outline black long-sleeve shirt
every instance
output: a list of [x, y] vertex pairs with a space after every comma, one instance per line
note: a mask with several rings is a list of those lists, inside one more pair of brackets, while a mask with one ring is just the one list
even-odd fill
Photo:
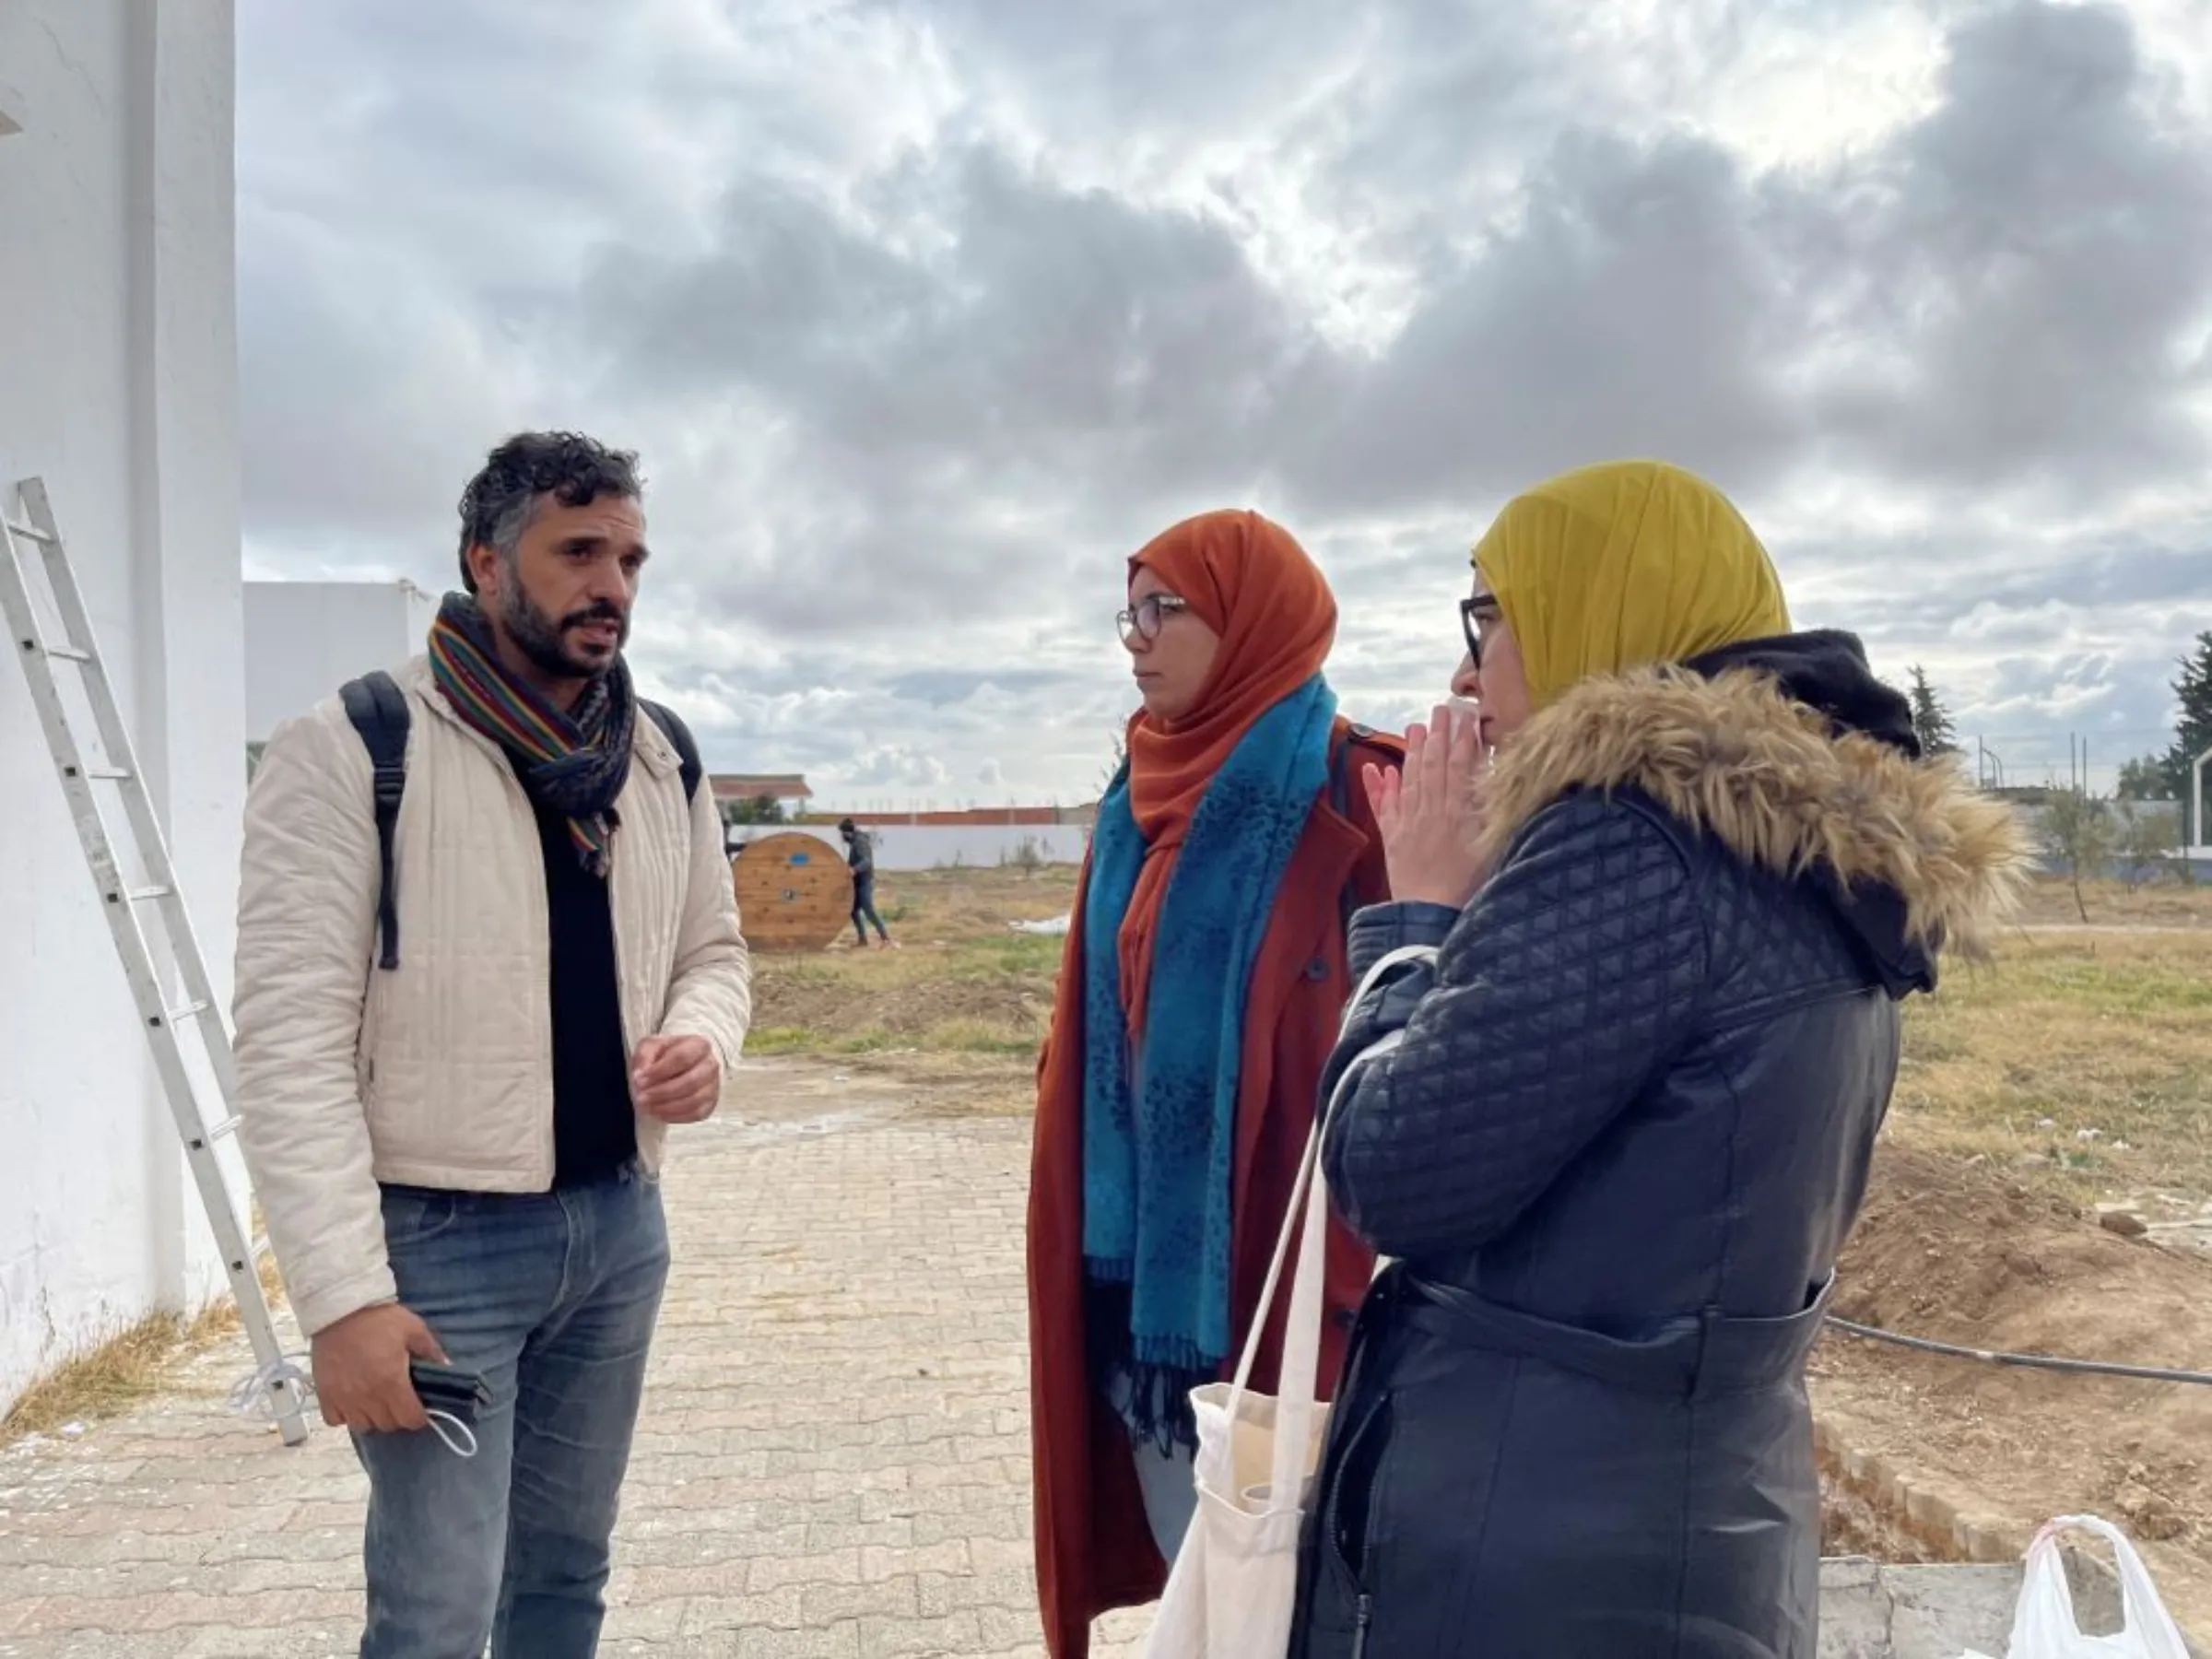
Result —
[[608, 882], [582, 866], [566, 817], [533, 803], [544, 855], [547, 902], [557, 1187], [573, 1186], [610, 1177], [637, 1154], [636, 1126], [623, 1031]]

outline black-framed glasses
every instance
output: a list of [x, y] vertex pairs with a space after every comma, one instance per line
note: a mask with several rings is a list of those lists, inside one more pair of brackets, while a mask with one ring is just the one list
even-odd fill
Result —
[[1116, 615], [1117, 630], [1124, 645], [1134, 644], [1139, 638], [1147, 642], [1157, 639], [1167, 617], [1189, 611], [1187, 600], [1171, 594], [1152, 593]]
[[1482, 625], [1501, 618], [1502, 611], [1495, 595], [1485, 594], [1472, 596], [1458, 602], [1467, 654], [1472, 665], [1479, 671], [1482, 661]]

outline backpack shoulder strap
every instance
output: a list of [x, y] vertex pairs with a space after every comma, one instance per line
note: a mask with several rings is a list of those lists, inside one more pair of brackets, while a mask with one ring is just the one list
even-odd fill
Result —
[[1359, 782], [1359, 770], [1368, 762], [1393, 768], [1404, 764], [1405, 751], [1402, 740], [1363, 724], [1350, 724], [1346, 730], [1331, 761], [1331, 806], [1341, 816], [1347, 816], [1354, 787], [1364, 787]]
[[652, 700], [640, 699], [641, 705], [676, 748], [679, 756], [681, 779], [688, 802], [694, 798], [702, 775], [702, 762], [695, 741], [683, 720], [672, 710]]
[[380, 880], [377, 914], [382, 941], [379, 968], [389, 972], [399, 966], [399, 945], [394, 888], [394, 848], [398, 813], [404, 792], [411, 714], [406, 697], [392, 675], [380, 670], [346, 683], [339, 692], [347, 716], [361, 739], [371, 762], [375, 822], [379, 840]]
[[[1355, 722], [1347, 727], [1332, 756], [1330, 770], [1330, 804], [1338, 816], [1348, 818], [1353, 789], [1365, 787], [1359, 776], [1361, 767], [1371, 762], [1389, 768], [1403, 766], [1405, 755], [1403, 741]], [[1351, 918], [1357, 906], [1349, 881], [1339, 894], [1340, 920], [1344, 933], [1348, 935]]]

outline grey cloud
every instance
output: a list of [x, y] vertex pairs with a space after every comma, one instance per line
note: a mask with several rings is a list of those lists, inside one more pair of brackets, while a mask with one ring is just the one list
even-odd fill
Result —
[[[612, 265], [591, 286], [592, 312], [634, 376], [766, 401], [800, 420], [810, 457], [841, 475], [843, 517], [945, 526], [944, 558], [961, 574], [1000, 562], [1004, 545], [962, 569], [961, 503], [984, 492], [1065, 501], [1094, 523], [1204, 488], [1275, 480], [1314, 516], [1466, 501], [1605, 453], [1665, 453], [1750, 489], [1832, 453], [1900, 477], [2082, 493], [2191, 461], [2200, 435], [2175, 401], [2192, 383], [2171, 362], [2212, 292], [2203, 144], [2161, 136], [2140, 108], [2144, 76], [2124, 13], [2029, 3], [1956, 34], [1939, 109], [1874, 156], [1818, 179], [1755, 176], [1710, 142], [1573, 132], [1555, 143], [1522, 180], [1518, 219], [1445, 271], [1379, 359], [1332, 349], [1260, 278], [1226, 224], [1054, 183], [985, 146], [913, 164], [868, 194], [884, 220], [868, 228], [783, 186], [749, 179], [732, 191], [719, 250], [700, 261]], [[886, 235], [943, 253], [893, 252]]]
[[2004, 537], [1994, 532], [1898, 535], [1866, 534], [1774, 547], [1786, 578], [1794, 566], [1819, 571], [1819, 595], [1830, 610], [1853, 610], [1867, 617], [1874, 630], [1903, 638], [1934, 639], [1977, 612], [2026, 616], [2050, 606], [2065, 631], [2075, 631], [2094, 613], [2160, 608], [2185, 620], [2194, 616], [2212, 624], [2212, 523], [2177, 543], [2132, 534], [2088, 535], [2058, 548]]
[[1091, 0], [1079, 6], [1037, 6], [1027, 0], [936, 0], [927, 13], [954, 54], [972, 65], [987, 86], [1019, 102], [1030, 118], [1104, 141], [1264, 126], [1277, 117], [1287, 94], [1310, 85], [1316, 75], [1359, 58], [1362, 41], [1375, 21], [1404, 8], [1392, 0], [1369, 7], [1347, 7], [1324, 0], [1277, 0], [1268, 6], [1190, 5], [1179, 0]]
[[[947, 156], [905, 176], [898, 230], [944, 245], [942, 256], [898, 253], [839, 218], [826, 203], [771, 182], [744, 179], [730, 193], [718, 250], [698, 262], [611, 256], [584, 290], [589, 335], [605, 343], [607, 382], [620, 392], [771, 407], [811, 475], [808, 492], [769, 512], [746, 547], [731, 550], [711, 592], [716, 600], [798, 630], [883, 627], [892, 607], [854, 615], [853, 572], [869, 569], [878, 601], [895, 595], [898, 618], [1018, 613], [1088, 564], [1110, 592], [1122, 557], [1160, 524], [1171, 500], [1184, 511], [1219, 503], [1222, 484], [1252, 477], [1261, 464], [1258, 434], [1285, 405], [1318, 343], [1280, 298], [1261, 282], [1226, 229], [1194, 214], [1145, 211], [1101, 191], [1068, 191], [984, 147]], [[1017, 526], [995, 505], [1012, 499], [1030, 507]]]
[[[2039, 644], [1968, 643], [1959, 623], [1990, 606], [2035, 629], [2054, 594], [2080, 606], [2065, 648], [2152, 606], [2179, 629], [2205, 542], [2137, 534], [2149, 492], [2198, 500], [2212, 276], [2206, 133], [2175, 127], [2124, 14], [2112, 6], [1973, 8], [1955, 29], [1936, 108], [1881, 144], [1816, 171], [1780, 171], [1647, 118], [1736, 70], [1751, 7], [1700, 0], [1604, 47], [1549, 12], [1402, 0], [1363, 10], [1124, 4], [1056, 10], [991, 0], [836, 7], [814, 27], [652, 0], [618, 31], [581, 2], [300, 6], [241, 4], [241, 288], [250, 533], [256, 555], [296, 570], [382, 559], [433, 582], [449, 570], [453, 494], [486, 446], [516, 424], [575, 423], [645, 451], [656, 562], [649, 605], [712, 626], [640, 636], [661, 679], [696, 700], [729, 764], [797, 764], [911, 780], [913, 755], [945, 759], [953, 789], [994, 763], [1014, 785], [1089, 773], [1127, 690], [1107, 624], [1127, 550], [1182, 512], [1247, 500], [1286, 518], [1324, 561], [1345, 606], [1338, 682], [1356, 712], [1421, 708], [1450, 668], [1450, 601], [1482, 520], [1512, 488], [1601, 453], [1664, 453], [1775, 509], [1785, 571], [1888, 650], [1947, 645], [1989, 665], [1991, 708], [2030, 695]], [[2164, 671], [2121, 651], [2044, 701], [2095, 695], [2134, 712]], [[1786, 507], [1808, 489], [1887, 508], [1811, 533]], [[1324, 311], [1402, 301], [1405, 324], [1349, 345]], [[2003, 527], [2042, 511], [2080, 528], [2009, 551]]]
[[1239, 441], [1283, 366], [1297, 362], [1302, 332], [1222, 229], [1193, 215], [1146, 212], [1103, 192], [1073, 192], [1018, 169], [996, 149], [980, 148], [935, 164], [912, 178], [953, 254], [936, 266], [896, 255], [833, 220], [824, 205], [749, 182], [731, 195], [721, 250], [703, 262], [654, 267], [626, 260], [586, 289], [586, 304], [622, 355], [621, 375], [734, 377], [807, 421], [826, 460], [854, 477], [881, 466], [940, 468], [951, 481], [1007, 490], [1089, 492], [1100, 477], [1150, 472], [1165, 486], [1210, 477], [1241, 462]]
[[2140, 755], [2162, 752], [2171, 741], [2171, 665], [2151, 656], [2114, 657], [2101, 653], [1997, 658], [1987, 665], [1972, 696], [1959, 699], [1959, 725], [1971, 748], [1986, 748], [2011, 783], [2032, 783], [2069, 776], [2069, 762], [2086, 747], [2092, 778], [2106, 783], [2122, 762]]
[[1351, 380], [1331, 419], [1314, 426], [1288, 472], [1315, 512], [1477, 500], [1606, 454], [1662, 454], [1735, 481], [1759, 481], [1803, 442], [1801, 425], [1771, 375], [1788, 281], [1759, 245], [1759, 214], [1733, 160], [1710, 145], [1677, 138], [1645, 149], [1603, 135], [1572, 135], [1558, 145], [1526, 182], [1524, 220], [1443, 280], [1378, 362]]
[[711, 664], [677, 656], [642, 628], [632, 653], [648, 693], [665, 696], [692, 724], [708, 764], [724, 770], [803, 770], [821, 792], [971, 788], [980, 770], [998, 766], [1001, 777], [1020, 780], [1048, 758], [1077, 780], [1087, 780], [1111, 748], [1111, 734], [1129, 704], [1125, 666], [1109, 637], [1093, 660], [1056, 669], [1027, 666], [989, 674], [955, 669], [888, 671], [877, 653], [834, 643], [765, 665], [739, 655]]
[[1882, 344], [1865, 387], [1835, 386], [1822, 399], [1825, 419], [1886, 471], [1971, 486], [2007, 482], [2041, 470], [2078, 492], [2201, 464], [2206, 432], [2180, 401], [2206, 383], [2203, 367], [2179, 356], [2212, 299], [2212, 147], [2204, 134], [2165, 131], [2128, 15], [2114, 6], [2051, 6], [2030, 1], [1963, 25], [1952, 39], [1940, 108], [1897, 140], [1870, 182], [1888, 196], [1854, 252], [1861, 294], [1856, 321]]
[[1019, 695], [1047, 694], [1065, 688], [1066, 681], [1065, 675], [1032, 669], [974, 670], [947, 668], [905, 672], [884, 679], [881, 688], [892, 697], [938, 709], [967, 701], [986, 688]]
[[[405, 266], [386, 262], [335, 264], [314, 228], [251, 210], [241, 217], [241, 234], [255, 249], [239, 271], [244, 505], [253, 537], [345, 563], [401, 549], [414, 573], [450, 571], [454, 502], [471, 463], [508, 413], [496, 383], [499, 372], [466, 314], [422, 292]], [[443, 506], [442, 536], [427, 547], [408, 541], [429, 531], [424, 510], [430, 502]], [[347, 283], [339, 268], [369, 281]]]
[[2212, 147], [2202, 132], [2163, 132], [2127, 16], [2117, 8], [2026, 3], [1962, 25], [1951, 38], [1940, 107], [1871, 156], [1815, 177], [1753, 176], [1712, 143], [1676, 137], [1640, 147], [1606, 133], [1570, 134], [1522, 182], [1520, 219], [1443, 275], [1298, 473], [1317, 511], [1477, 495], [1605, 453], [1665, 453], [1748, 490], [1825, 456], [1859, 462], [1873, 473], [1959, 488], [2002, 487], [2073, 499], [2194, 465], [2204, 451], [2203, 423], [2182, 402], [2206, 380], [2183, 356], [2212, 300]]
[[[565, 251], [587, 241], [669, 229], [671, 168], [639, 166], [639, 149], [653, 137], [637, 112], [665, 92], [669, 74], [649, 58], [624, 63], [629, 30], [610, 28], [606, 9], [577, 0], [532, 5], [524, 0], [333, 0], [309, 6], [284, 0], [242, 0], [240, 25], [241, 195], [275, 210], [338, 219], [386, 254], [488, 280], [491, 313], [511, 320], [519, 305], [540, 311], [568, 292]], [[330, 213], [333, 194], [342, 194], [343, 213]], [[669, 12], [639, 1], [632, 12]]]

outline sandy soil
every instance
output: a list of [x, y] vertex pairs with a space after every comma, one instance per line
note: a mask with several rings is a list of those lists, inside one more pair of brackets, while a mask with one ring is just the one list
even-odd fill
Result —
[[[2212, 1629], [2212, 1387], [2056, 1374], [1910, 1354], [1831, 1332], [1813, 1359], [1816, 1406], [1859, 1448], [1979, 1497], [1983, 1510], [2030, 1528], [2055, 1514], [2085, 1510], [2121, 1523], [2142, 1542], [2176, 1615], [2199, 1630]], [[1938, 1156], [1886, 1147], [1862, 1221], [1840, 1270], [1837, 1312], [1865, 1324], [1965, 1346], [2193, 1370], [2212, 1370], [2212, 1257], [2158, 1235], [2123, 1239], [2062, 1200]]]

